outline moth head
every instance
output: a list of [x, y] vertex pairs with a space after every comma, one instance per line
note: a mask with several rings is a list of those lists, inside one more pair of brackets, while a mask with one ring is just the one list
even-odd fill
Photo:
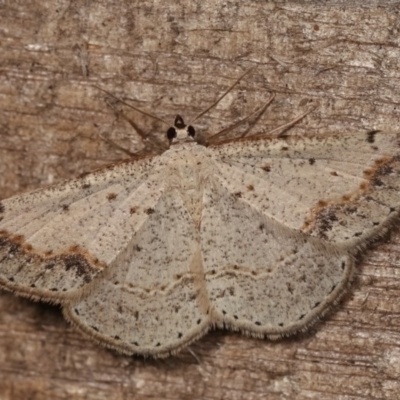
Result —
[[189, 141], [193, 141], [195, 134], [195, 130], [192, 125], [187, 126], [184, 122], [182, 117], [180, 115], [176, 115], [174, 123], [174, 126], [169, 128], [167, 132], [167, 137], [171, 144], [179, 142]]

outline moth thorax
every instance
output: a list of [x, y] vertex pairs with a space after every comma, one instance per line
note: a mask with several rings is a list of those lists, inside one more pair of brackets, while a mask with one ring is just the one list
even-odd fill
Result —
[[179, 197], [183, 200], [186, 210], [188, 210], [196, 224], [200, 223], [203, 197], [203, 192], [204, 180], [203, 171], [197, 160], [190, 151], [183, 150], [177, 154], [166, 177], [168, 184], [170, 190], [176, 190], [180, 193]]

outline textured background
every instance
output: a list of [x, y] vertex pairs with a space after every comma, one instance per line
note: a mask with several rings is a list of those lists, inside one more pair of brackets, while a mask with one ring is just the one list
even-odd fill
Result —
[[[115, 113], [105, 100], [105, 96], [91, 85], [96, 84], [119, 96], [134, 99], [137, 105], [171, 121], [177, 112], [189, 118], [207, 107], [223, 89], [249, 67], [258, 66], [219, 106], [198, 122], [197, 129], [204, 132], [214, 132], [251, 113], [274, 91], [278, 96], [255, 129], [263, 133], [289, 120], [315, 103], [319, 108], [291, 130], [290, 134], [367, 131], [372, 129], [398, 130], [400, 126], [400, 47], [399, 2], [352, 2], [352, 7], [337, 1], [314, 2], [177, 0], [173, 2], [150, 0], [66, 1], [35, 0], [0, 3], [0, 198], [75, 176], [127, 156], [98, 137], [102, 133], [133, 152], [141, 146], [137, 130], [163, 135], [165, 129], [125, 108], [125, 114], [137, 124], [136, 128]], [[84, 339], [64, 321], [58, 308], [0, 293], [0, 399], [247, 399], [397, 399], [400, 387], [400, 232], [394, 230], [387, 241], [368, 252], [360, 263], [352, 289], [335, 311], [327, 316], [308, 333], [278, 342], [250, 339], [237, 334], [218, 331], [209, 334], [176, 357], [156, 361], [117, 355]]]

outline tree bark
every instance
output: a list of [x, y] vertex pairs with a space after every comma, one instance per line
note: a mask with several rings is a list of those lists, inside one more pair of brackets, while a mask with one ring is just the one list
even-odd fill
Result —
[[[93, 85], [106, 89], [120, 97], [134, 99], [134, 104], [171, 122], [177, 113], [189, 119], [208, 107], [239, 75], [257, 65], [222, 102], [197, 122], [197, 130], [206, 134], [214, 133], [248, 115], [263, 104], [270, 92], [276, 92], [276, 99], [252, 132], [266, 132], [290, 120], [313, 105], [318, 108], [290, 130], [292, 135], [399, 130], [400, 56], [400, 7], [397, 2], [354, 2], [348, 7], [345, 2], [243, 1], [234, 0], [223, 2], [178, 0], [173, 2], [102, 0], [94, 2], [34, 0], [30, 2], [3, 2], [0, 6], [1, 51], [0, 62], [0, 199], [76, 176], [122, 158], [125, 154], [98, 136], [104, 135], [133, 152], [142, 148], [139, 131], [163, 137], [165, 129], [159, 124], [125, 107], [122, 112], [135, 124], [130, 124], [122, 117], [108, 97]], [[98, 346], [74, 331], [63, 319], [59, 308], [17, 297], [4, 291], [0, 293], [0, 399], [194, 399], [397, 399], [400, 392], [400, 231], [394, 230], [387, 238], [370, 249], [359, 262], [352, 287], [338, 307], [308, 332], [276, 342], [248, 338], [239, 334], [220, 331], [210, 333], [176, 356], [162, 361], [122, 356]]]

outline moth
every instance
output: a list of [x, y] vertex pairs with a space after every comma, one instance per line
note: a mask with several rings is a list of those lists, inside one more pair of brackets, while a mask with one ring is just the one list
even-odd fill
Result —
[[307, 329], [338, 301], [349, 285], [357, 254], [382, 235], [399, 219], [400, 183], [399, 133], [373, 132], [354, 134], [291, 136], [255, 135], [229, 140], [216, 140], [218, 135], [205, 146], [196, 142], [197, 134], [192, 124], [186, 125], [182, 117], [176, 116], [174, 123], [166, 132], [171, 146], [161, 154], [131, 159], [56, 185], [0, 201], [0, 286], [19, 295], [60, 304], [66, 319], [80, 331], [97, 342], [123, 353], [162, 357], [175, 353], [203, 335], [213, 327], [233, 329], [255, 337], [276, 339]]

